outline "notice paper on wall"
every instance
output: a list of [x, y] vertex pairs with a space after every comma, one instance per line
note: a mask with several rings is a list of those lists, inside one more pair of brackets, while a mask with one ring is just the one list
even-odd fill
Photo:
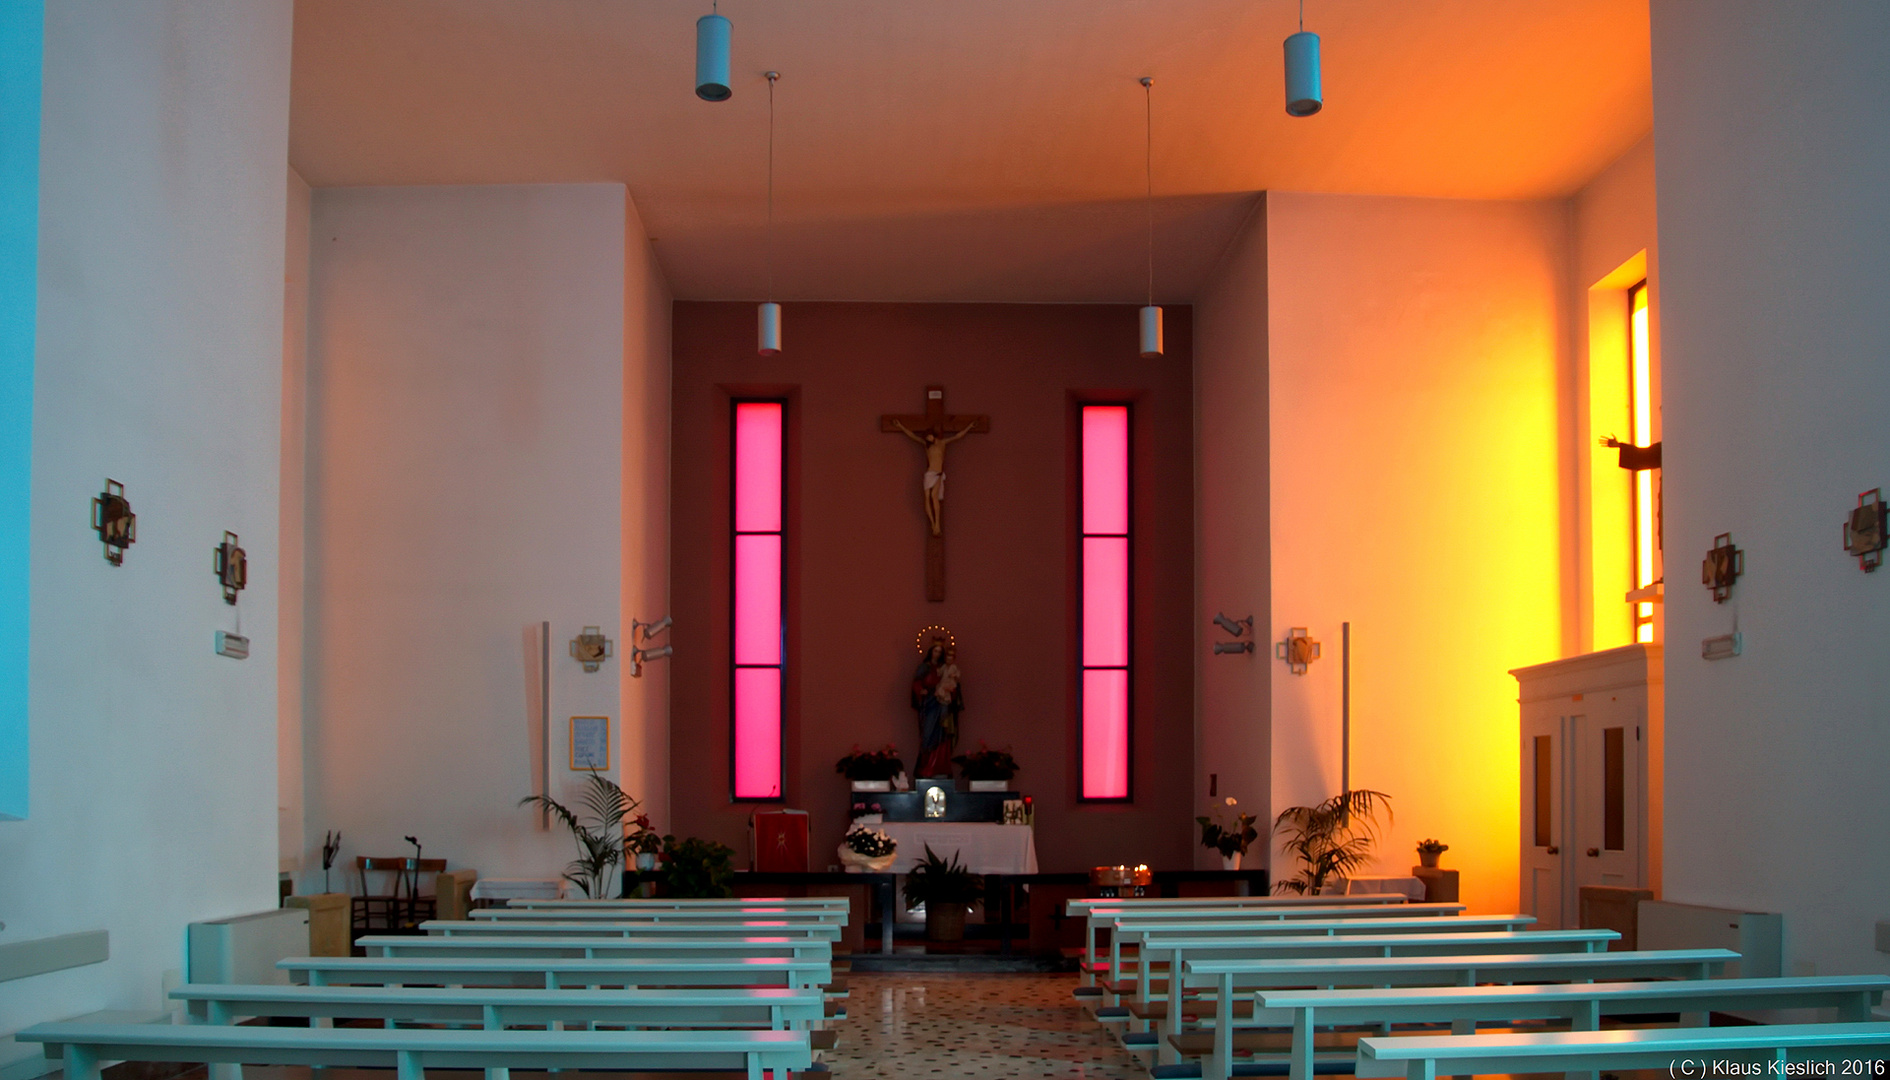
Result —
[[579, 771], [606, 770], [610, 767], [610, 726], [608, 717], [598, 716], [573, 716], [570, 720], [570, 769]]

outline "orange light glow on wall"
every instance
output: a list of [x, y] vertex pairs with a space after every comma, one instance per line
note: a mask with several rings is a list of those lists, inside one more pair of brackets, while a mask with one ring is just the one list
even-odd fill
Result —
[[[1648, 296], [1646, 283], [1642, 282], [1630, 290], [1630, 341], [1632, 432], [1634, 446], [1645, 447], [1653, 444], [1653, 425]], [[1634, 521], [1635, 585], [1637, 589], [1649, 586], [1655, 581], [1655, 507], [1653, 470], [1639, 470], [1634, 473]], [[1653, 639], [1653, 603], [1642, 602], [1635, 605], [1635, 641], [1650, 643]]]

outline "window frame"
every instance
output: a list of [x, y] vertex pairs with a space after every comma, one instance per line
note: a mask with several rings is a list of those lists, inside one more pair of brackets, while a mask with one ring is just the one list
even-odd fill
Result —
[[[787, 636], [789, 598], [787, 564], [789, 539], [788, 468], [789, 399], [781, 394], [731, 395], [729, 402], [728, 538], [728, 636], [729, 652], [727, 696], [729, 711], [728, 791], [730, 803], [786, 803], [787, 770], [787, 693], [788, 673]], [[745, 535], [773, 535], [780, 541], [777, 570], [778, 595], [777, 664], [743, 663], [739, 661], [737, 611], [738, 538]], [[741, 405], [771, 404], [780, 408], [780, 461], [778, 529], [772, 530], [740, 530], [737, 503], [741, 472], [738, 417]], [[777, 794], [773, 796], [743, 796], [738, 789], [739, 740], [737, 674], [745, 668], [774, 669], [777, 673]]]
[[[1076, 695], [1077, 801], [1083, 805], [1134, 804], [1136, 788], [1135, 722], [1137, 605], [1136, 600], [1136, 542], [1135, 425], [1137, 412], [1134, 401], [1116, 398], [1080, 399], [1076, 400], [1076, 518], [1075, 522], [1076, 568]], [[1089, 665], [1086, 660], [1087, 607], [1086, 598], [1087, 539], [1118, 537], [1125, 540], [1124, 579], [1126, 619], [1123, 665]], [[1124, 489], [1125, 517], [1123, 533], [1089, 533], [1085, 516], [1087, 448], [1084, 419], [1089, 408], [1121, 408], [1124, 413]], [[1087, 672], [1094, 670], [1121, 670], [1125, 673], [1123, 740], [1125, 787], [1121, 796], [1089, 796], [1086, 789], [1087, 742], [1085, 716]]]

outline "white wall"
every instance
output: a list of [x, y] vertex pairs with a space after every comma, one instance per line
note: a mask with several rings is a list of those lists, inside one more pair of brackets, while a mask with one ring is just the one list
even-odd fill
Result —
[[[1882, 294], [1890, 273], [1890, 146], [1883, 134], [1890, 119], [1890, 7], [1870, 4], [1787, 6], [1752, 0], [1705, 5], [1654, 0], [1652, 36], [1664, 312], [1666, 547], [1674, 571], [1668, 597], [1665, 895], [1670, 899], [1784, 911], [1792, 968], [1821, 972], [1890, 971], [1890, 958], [1872, 949], [1872, 923], [1890, 915], [1890, 856], [1881, 838], [1890, 814], [1890, 743], [1881, 673], [1890, 657], [1890, 573], [1863, 574], [1839, 547], [1840, 524], [1860, 492], [1890, 483], [1890, 444], [1880, 435], [1890, 388], [1890, 308]], [[1746, 552], [1746, 574], [1722, 606], [1686, 575], [1722, 531]], [[1722, 663], [1700, 660], [1696, 642], [1737, 628], [1744, 636], [1744, 655]]]
[[[669, 612], [669, 571], [671, 294], [633, 202], [626, 195], [624, 247], [623, 448], [623, 611], [627, 657], [630, 618], [656, 621]], [[640, 677], [631, 677], [629, 664], [616, 665], [621, 684], [624, 753], [621, 784], [637, 798], [657, 829], [667, 831], [669, 820], [669, 661], [646, 664]], [[670, 643], [672, 635], [662, 634], [650, 643], [653, 649]]]
[[[576, 792], [580, 775], [568, 770], [568, 716], [620, 715], [620, 667], [627, 655], [621, 611], [626, 196], [621, 185], [319, 189], [314, 193], [309, 317], [305, 695], [305, 853], [301, 888], [320, 888], [318, 848], [324, 829], [343, 832], [343, 857], [403, 853], [405, 833], [419, 836], [428, 853], [491, 876], [557, 876], [573, 854], [567, 835], [539, 831], [535, 814], [514, 805], [537, 786], [537, 652], [529, 643], [541, 619], [552, 622], [552, 775], [559, 795]], [[602, 626], [621, 651], [601, 672], [584, 673], [565, 648], [586, 624]]]
[[288, 169], [282, 349], [281, 449], [279, 516], [281, 544], [278, 589], [278, 855], [281, 872], [292, 874], [300, 870], [303, 857], [303, 742], [304, 576], [307, 424], [306, 413], [309, 242], [312, 205], [312, 189], [294, 169]]
[[[274, 907], [276, 512], [290, 21], [289, 0], [51, 0], [46, 8], [33, 485], [30, 695], [32, 809], [28, 821], [0, 823], [0, 942], [104, 927], [112, 935], [107, 963], [0, 984], [0, 1032], [100, 1008], [157, 1008], [163, 971], [180, 968], [185, 922]], [[89, 500], [108, 477], [123, 481], [138, 516], [138, 539], [121, 568], [108, 565], [88, 524]], [[236, 608], [227, 607], [209, 568], [223, 529], [238, 531], [249, 554], [250, 584]], [[253, 654], [244, 662], [213, 655], [213, 632], [222, 627], [252, 635]]]
[[[1232, 797], [1265, 821], [1271, 804], [1270, 703], [1274, 666], [1267, 637], [1271, 592], [1268, 493], [1268, 300], [1267, 197], [1262, 195], [1196, 305], [1195, 385], [1196, 609], [1195, 627], [1197, 715], [1196, 802], [1205, 807], [1212, 783], [1219, 798]], [[1212, 654], [1212, 642], [1235, 640], [1209, 621], [1219, 612], [1237, 620], [1254, 616], [1255, 654]], [[1219, 869], [1218, 854], [1196, 845], [1195, 866]], [[1270, 845], [1262, 843], [1249, 856], [1261, 859]]]
[[[1382, 841], [1376, 873], [1404, 873], [1418, 837], [1435, 836], [1452, 845], [1447, 864], [1462, 869], [1465, 901], [1483, 910], [1514, 910], [1518, 779], [1515, 686], [1506, 669], [1562, 655], [1568, 633], [1563, 586], [1571, 560], [1565, 399], [1572, 377], [1569, 209], [1565, 203], [1422, 200], [1270, 192], [1198, 305], [1203, 345], [1197, 370], [1200, 623], [1232, 605], [1256, 613], [1260, 654], [1251, 660], [1208, 655], [1209, 630], [1200, 647], [1201, 769], [1261, 791], [1263, 821], [1288, 805], [1316, 803], [1340, 791], [1342, 623], [1353, 624], [1352, 785], [1391, 793], [1396, 822]], [[1292, 626], [1308, 627], [1324, 652], [1305, 675], [1291, 675], [1270, 651]], [[1276, 878], [1297, 870], [1275, 857]]]

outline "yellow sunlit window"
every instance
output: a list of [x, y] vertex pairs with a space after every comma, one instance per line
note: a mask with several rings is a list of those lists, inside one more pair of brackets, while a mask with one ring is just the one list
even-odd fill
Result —
[[[1630, 387], [1634, 446], [1647, 447], [1654, 443], [1647, 283], [1643, 282], [1630, 289]], [[1643, 469], [1634, 471], [1634, 583], [1637, 589], [1646, 588], [1656, 580], [1657, 518], [1654, 469]], [[1634, 621], [1636, 642], [1653, 641], [1653, 603], [1635, 603]]]

